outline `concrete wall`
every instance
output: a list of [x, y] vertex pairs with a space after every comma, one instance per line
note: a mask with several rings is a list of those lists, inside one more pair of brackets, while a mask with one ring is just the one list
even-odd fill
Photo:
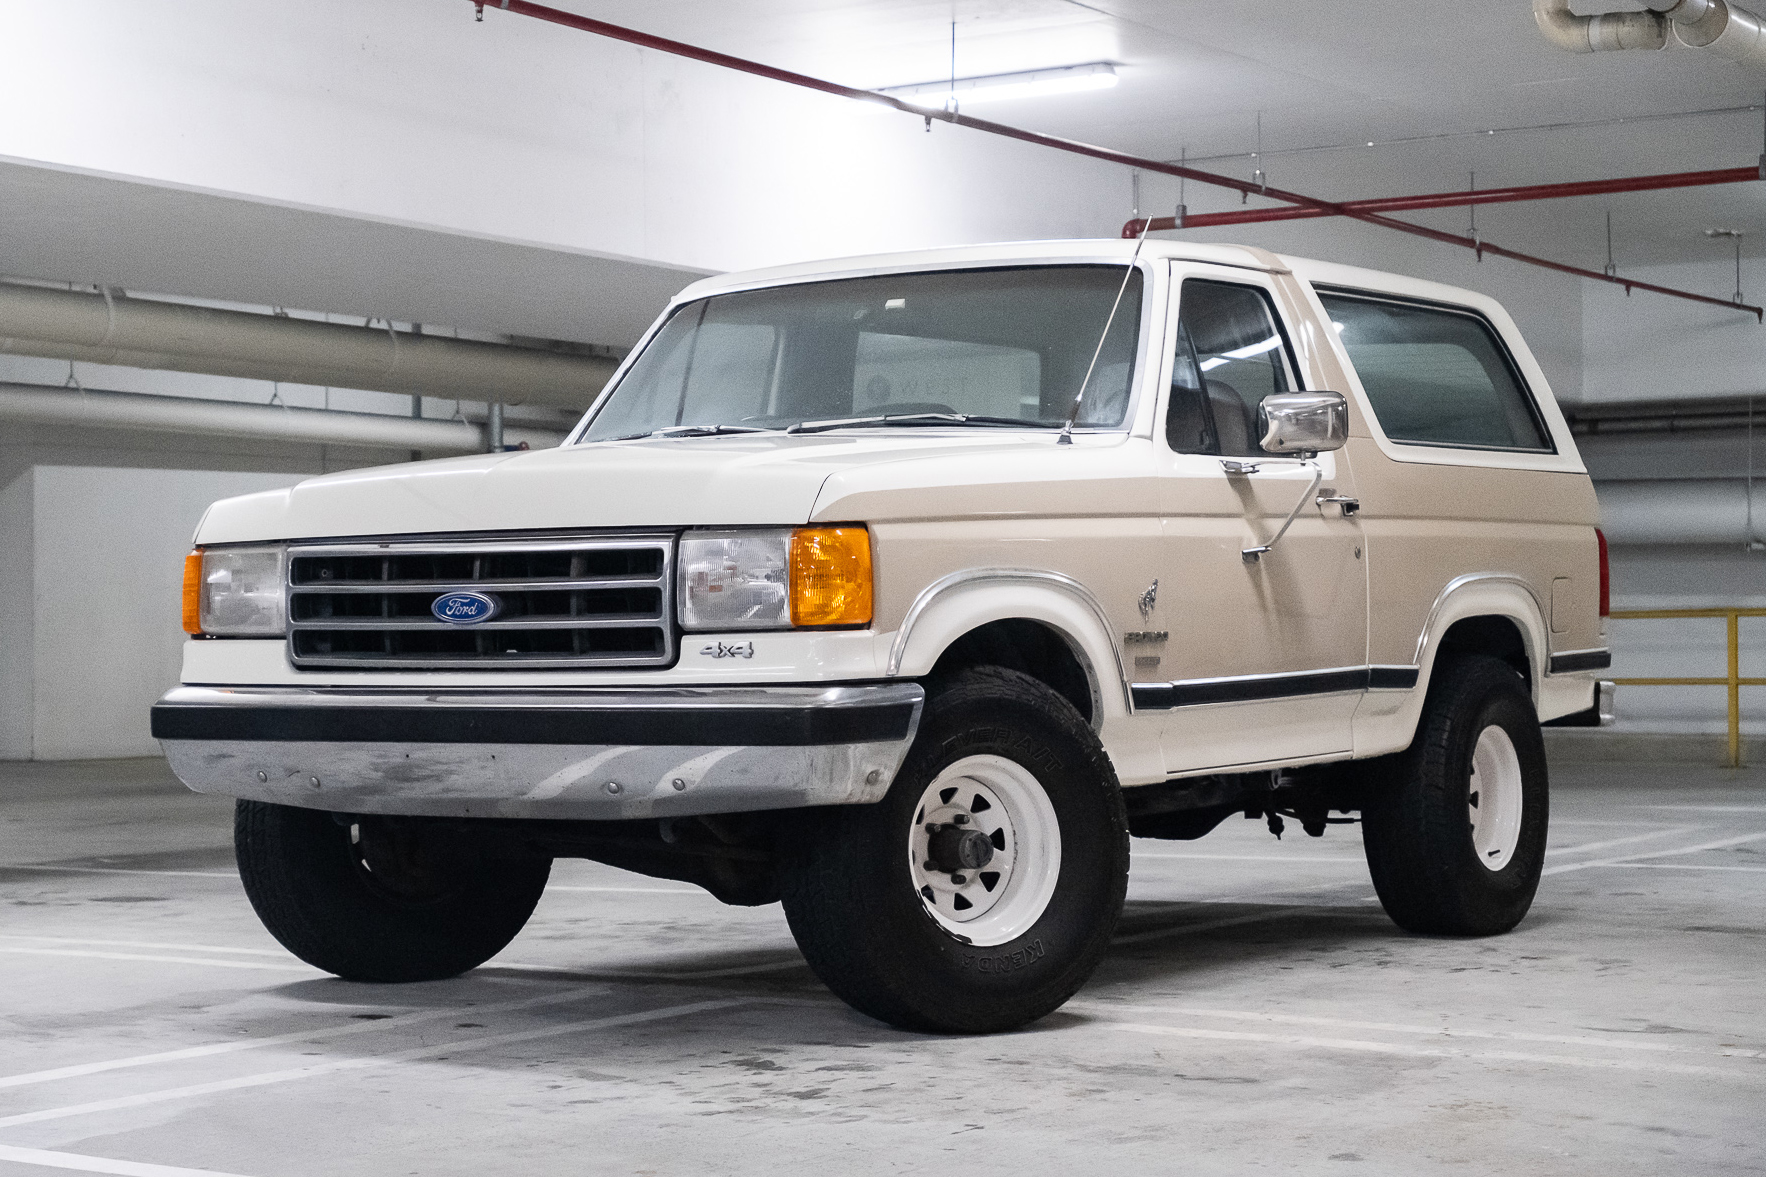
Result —
[[29, 603], [29, 608], [0, 610], [0, 656], [4, 669], [0, 703], [0, 759], [60, 759], [149, 755], [158, 750], [149, 735], [147, 707], [176, 680], [185, 638], [179, 624], [182, 560], [200, 515], [214, 499], [291, 484], [292, 475], [196, 470], [48, 466], [31, 466], [0, 491], [0, 601]]

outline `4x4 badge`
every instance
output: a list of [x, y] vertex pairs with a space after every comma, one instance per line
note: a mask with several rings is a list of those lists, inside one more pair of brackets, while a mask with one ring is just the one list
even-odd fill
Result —
[[752, 641], [745, 641], [730, 643], [720, 641], [702, 647], [699, 654], [717, 659], [739, 657], [751, 659], [754, 655], [754, 645]]

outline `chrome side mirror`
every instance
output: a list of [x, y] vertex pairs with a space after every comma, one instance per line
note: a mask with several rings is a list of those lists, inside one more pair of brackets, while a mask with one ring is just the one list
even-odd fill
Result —
[[1348, 436], [1348, 408], [1346, 398], [1337, 392], [1275, 393], [1264, 398], [1258, 408], [1259, 445], [1265, 452], [1275, 454], [1305, 454], [1339, 449], [1346, 443]]

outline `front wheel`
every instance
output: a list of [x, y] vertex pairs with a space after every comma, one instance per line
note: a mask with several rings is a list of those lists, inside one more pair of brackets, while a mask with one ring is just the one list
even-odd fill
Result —
[[1106, 951], [1125, 897], [1129, 855], [1125, 811], [1113, 771], [1094, 733], [1069, 702], [1030, 676], [991, 667], [966, 671], [931, 691], [918, 737], [887, 796], [875, 805], [841, 807], [809, 814], [797, 827], [784, 880], [784, 907], [793, 932], [812, 969], [836, 994], [863, 1013], [908, 1030], [981, 1034], [1018, 1027], [1057, 1009], [1084, 983]]
[[339, 817], [320, 811], [240, 799], [235, 806], [235, 847], [242, 883], [256, 912], [272, 935], [299, 959], [345, 979], [374, 982], [410, 982], [448, 978], [480, 965], [505, 947], [523, 927], [545, 888], [550, 868], [549, 858], [485, 852], [484, 847], [445, 824], [370, 817]]
[[1539, 722], [1523, 682], [1513, 669], [1492, 657], [1474, 656], [1445, 661], [1436, 669], [1412, 748], [1386, 762], [1363, 812], [1365, 852], [1376, 891], [1389, 917], [1408, 931], [1448, 935], [1489, 935], [1512, 930], [1528, 912], [1541, 876], [1548, 828], [1548, 773]]

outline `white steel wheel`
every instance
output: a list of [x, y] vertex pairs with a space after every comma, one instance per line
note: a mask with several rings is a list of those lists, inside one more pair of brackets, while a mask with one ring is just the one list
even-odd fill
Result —
[[1473, 750], [1468, 793], [1468, 809], [1473, 843], [1479, 862], [1490, 871], [1500, 871], [1507, 866], [1518, 844], [1522, 825], [1524, 788], [1521, 761], [1511, 737], [1501, 726], [1493, 724], [1482, 729]]
[[995, 755], [971, 755], [951, 763], [922, 791], [908, 839], [912, 883], [928, 913], [944, 930], [975, 946], [1001, 945], [1023, 934], [1043, 915], [1053, 894], [1061, 867], [1061, 839], [1055, 808], [1037, 778], [1017, 762]]

